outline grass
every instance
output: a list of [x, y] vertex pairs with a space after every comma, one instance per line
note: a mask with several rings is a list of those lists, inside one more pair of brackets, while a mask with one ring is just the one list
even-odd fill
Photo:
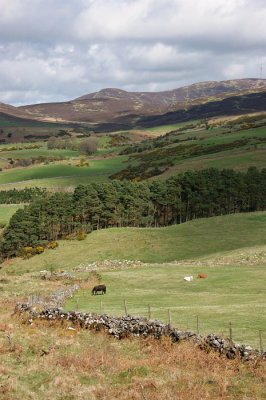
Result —
[[154, 177], [154, 179], [168, 178], [174, 174], [184, 172], [190, 170], [199, 170], [207, 168], [216, 168], [220, 169], [227, 168], [236, 170], [241, 171], [246, 171], [249, 167], [254, 166], [261, 169], [266, 167], [265, 160], [265, 149], [249, 150], [244, 150], [240, 149], [238, 150], [234, 150], [226, 151], [208, 155], [200, 156], [192, 158], [184, 159], [180, 159], [175, 160], [175, 165], [171, 167], [158, 177]]
[[266, 244], [266, 212], [237, 214], [226, 216], [195, 220], [180, 225], [176, 225], [164, 228], [114, 228], [105, 230], [95, 231], [83, 241], [60, 241], [60, 246], [55, 251], [51, 250], [29, 260], [14, 260], [10, 268], [17, 272], [40, 270], [51, 264], [56, 265], [58, 269], [70, 269], [81, 263], [109, 259], [119, 259], [138, 260], [150, 263], [162, 263], [176, 260], [195, 259], [238, 249], [255, 246], [262, 246]]
[[[264, 311], [266, 305], [264, 296], [265, 260], [256, 259], [255, 266], [250, 258], [250, 265], [239, 263], [239, 256], [228, 260], [228, 253], [239, 250], [244, 254], [240, 259], [249, 260], [249, 252], [245, 254], [246, 248], [264, 249], [266, 245], [266, 212], [240, 214], [196, 220], [181, 225], [155, 229], [119, 228], [92, 232], [84, 241], [61, 241], [57, 250], [47, 250], [42, 254], [27, 260], [15, 259], [4, 266], [4, 272], [11, 276], [34, 272], [45, 269], [71, 270], [81, 264], [86, 265], [97, 260], [116, 259], [140, 260], [155, 265], [145, 268], [121, 271], [103, 271], [103, 279], [109, 288], [107, 297], [92, 297], [89, 292], [82, 292], [67, 306], [70, 308], [77, 307], [82, 310], [90, 310], [99, 311], [100, 300], [106, 301], [106, 312], [117, 314], [123, 313], [123, 299], [127, 299], [129, 312], [147, 315], [147, 305], [151, 303], [153, 317], [166, 320], [168, 307], [172, 309], [173, 322], [195, 330], [196, 314], [200, 319], [201, 330], [206, 333], [210, 331], [227, 333], [228, 323], [231, 319], [237, 333], [236, 340], [247, 340], [253, 343], [258, 343], [258, 330], [266, 330]], [[191, 283], [184, 283], [183, 278], [186, 274], [196, 276], [200, 271], [209, 274], [208, 280], [195, 280]], [[182, 264], [170, 264], [174, 260], [184, 260]], [[196, 267], [191, 259], [198, 260]], [[259, 255], [262, 250], [255, 250]], [[220, 263], [216, 260], [223, 259]]]
[[12, 215], [19, 209], [23, 207], [23, 205], [19, 205], [5, 204], [4, 205], [0, 205], [0, 224], [1, 226], [6, 225], [9, 221]]
[[[134, 170], [127, 169], [120, 171], [118, 175], [120, 178], [130, 176], [131, 180], [135, 178], [139, 180], [147, 178], [154, 179], [166, 178], [178, 173], [190, 170], [199, 170], [207, 168], [215, 168], [219, 169], [228, 168], [241, 171], [246, 171], [249, 167], [254, 166], [261, 169], [266, 167], [265, 159], [266, 133], [266, 127], [260, 127], [242, 130], [230, 129], [227, 127], [213, 127], [210, 129], [205, 129], [201, 127], [192, 131], [182, 131], [174, 132], [169, 135], [158, 137], [133, 147], [131, 150], [137, 152], [130, 155], [129, 159]], [[157, 175], [159, 169], [160, 174]]]
[[171, 131], [182, 128], [186, 128], [186, 126], [188, 126], [192, 124], [196, 126], [199, 122], [200, 121], [194, 120], [188, 123], [187, 122], [174, 124], [163, 125], [155, 127], [143, 129], [143, 131], [147, 132], [156, 136], [162, 135]]
[[[121, 146], [102, 148], [110, 142], [111, 135], [101, 135], [100, 140], [101, 146], [94, 158], [90, 158], [90, 167], [78, 168], [73, 164], [77, 162], [78, 152], [66, 150], [47, 150], [46, 142], [37, 142], [43, 146], [38, 149], [29, 149], [9, 151], [1, 151], [0, 167], [7, 163], [6, 158], [28, 158], [42, 156], [51, 156], [64, 157], [68, 160], [51, 163], [47, 165], [35, 165], [24, 168], [16, 168], [9, 170], [5, 170], [0, 173], [0, 189], [13, 188], [15, 187], [19, 189], [36, 186], [57, 189], [73, 187], [93, 181], [100, 182], [106, 181], [108, 177], [126, 168], [130, 162], [135, 167], [139, 164], [143, 164], [140, 172], [136, 172], [142, 180], [146, 172], [165, 161], [166, 169], [162, 168], [162, 174], [154, 178], [158, 179], [168, 177], [174, 174], [188, 170], [196, 170], [213, 167], [220, 169], [229, 168], [244, 171], [250, 166], [265, 167], [265, 144], [255, 138], [265, 138], [265, 127], [261, 127], [238, 131], [233, 128], [230, 132], [228, 127], [215, 126], [210, 129], [206, 129], [202, 126], [196, 129], [180, 131], [184, 128], [192, 124], [179, 124], [167, 125], [143, 130], [122, 132], [115, 134], [124, 136], [134, 143], [138, 142], [141, 147], [140, 141], [149, 137], [153, 138], [178, 129], [178, 136], [172, 135], [173, 139], [183, 140], [180, 144], [168, 144], [164, 137], [160, 138], [161, 142], [154, 157], [150, 158], [149, 152], [138, 153], [138, 159], [130, 159], [126, 156], [116, 156], [122, 148]], [[186, 145], [197, 145], [208, 150], [209, 146], [221, 146], [213, 150], [213, 154], [208, 153], [204, 155], [192, 155], [188, 157]], [[235, 147], [227, 150], [223, 150], [222, 144], [227, 145], [242, 139], [249, 139], [249, 143], [245, 145], [235, 143]], [[183, 149], [183, 153], [176, 155], [180, 145]], [[1, 145], [0, 149], [13, 146], [9, 145]], [[196, 126], [199, 121], [193, 121], [192, 125]], [[177, 148], [173, 152], [173, 147]]]
[[6, 171], [2, 171], [0, 175], [0, 188], [10, 188], [20, 186], [44, 186], [49, 187], [58, 186], [62, 187], [76, 185], [80, 183], [87, 183], [92, 180], [102, 181], [106, 181], [110, 175], [118, 171], [123, 167], [123, 163], [127, 158], [123, 156], [122, 156], [97, 160], [90, 160], [90, 166], [78, 167], [74, 165], [63, 164], [59, 164], [40, 166], [35, 166], [27, 168], [18, 168]]
[[[107, 296], [92, 296], [89, 290], [82, 290], [67, 303], [66, 309], [100, 313], [102, 307], [102, 312], [112, 315], [125, 315], [124, 300], [126, 300], [127, 312], [132, 315], [148, 316], [148, 305], [150, 305], [151, 318], [168, 322], [168, 309], [171, 309], [172, 322], [176, 327], [197, 331], [197, 315], [199, 320], [199, 329], [202, 334], [207, 334], [211, 332], [222, 333], [227, 337], [229, 333], [229, 321], [232, 322], [234, 339], [239, 342], [251, 344], [259, 348], [259, 331], [263, 331], [263, 336], [266, 341], [266, 322], [264, 312], [266, 305], [264, 286], [266, 278], [266, 265], [260, 266], [227, 266], [216, 268], [212, 266], [189, 266], [163, 264], [154, 266], [136, 268], [132, 270], [106, 271], [101, 273], [102, 280], [107, 286]], [[208, 274], [208, 279], [195, 279], [200, 271]], [[182, 279], [188, 275], [194, 275], [194, 280], [190, 284]]]
[[[33, 399], [42, 400], [49, 398], [57, 400], [71, 400], [87, 398], [93, 400], [102, 399], [111, 400], [115, 399], [119, 400], [134, 399], [138, 400], [149, 399], [160, 400], [162, 397], [167, 400], [175, 398], [185, 400], [212, 399], [225, 398], [229, 400], [246, 398], [259, 400], [264, 398], [263, 391], [265, 368], [263, 364], [254, 365], [237, 362], [230, 362], [214, 353], [207, 354], [187, 343], [173, 345], [168, 341], [143, 340], [139, 339], [118, 341], [101, 333], [97, 335], [88, 331], [69, 331], [66, 326], [53, 324], [45, 325], [38, 322], [31, 325], [23, 324], [13, 316], [11, 320], [6, 311], [0, 316], [3, 322], [0, 340], [1, 375], [0, 382], [0, 396], [5, 400]], [[5, 335], [12, 335], [12, 348], [6, 339]]]
[[[80, 263], [87, 264], [91, 261], [120, 258], [133, 258], [154, 263], [125, 269], [99, 270], [103, 282], [107, 284], [107, 294], [103, 296], [91, 296], [89, 287], [94, 282], [86, 282], [87, 289], [79, 291], [66, 307], [72, 309], [102, 311], [118, 315], [124, 314], [124, 298], [130, 314], [148, 315], [147, 305], [151, 305], [151, 318], [168, 319], [168, 307], [171, 311], [173, 325], [196, 330], [196, 316], [199, 316], [199, 331], [203, 334], [211, 332], [228, 334], [228, 322], [232, 321], [233, 339], [258, 347], [258, 330], [263, 331], [262, 336], [265, 347], [265, 315], [266, 241], [266, 213], [260, 213], [243, 214], [192, 221], [183, 225], [160, 229], [116, 229], [94, 232], [84, 241], [61, 241], [59, 247], [27, 260], [9, 260], [1, 265], [0, 278], [0, 398], [7, 400], [43, 400], [50, 398], [57, 400], [91, 399], [124, 400], [131, 398], [138, 400], [148, 399], [161, 400], [179, 399], [188, 400], [226, 399], [231, 400], [252, 399], [256, 400], [265, 399], [266, 362], [244, 363], [237, 360], [229, 361], [215, 353], [206, 353], [188, 343], [172, 344], [167, 340], [158, 341], [138, 338], [118, 341], [105, 334], [76, 329], [68, 330], [69, 324], [35, 321], [31, 324], [23, 323], [23, 319], [12, 314], [17, 301], [25, 301], [30, 293], [39, 293], [45, 297], [68, 283], [60, 280], [48, 281], [41, 279], [37, 271], [48, 268], [71, 270]], [[189, 283], [183, 280], [184, 275], [195, 274], [200, 272], [208, 273], [208, 278], [204, 280], [195, 279]], [[90, 272], [75, 272], [76, 281], [87, 278]], [[186, 260], [173, 263], [164, 261], [182, 258]]]
[[1, 151], [0, 154], [1, 158], [7, 158], [5, 159], [12, 158], [16, 159], [23, 158], [28, 158], [42, 156], [49, 157], [53, 156], [58, 157], [76, 157], [79, 155], [79, 151], [65, 150], [64, 149], [52, 150], [46, 148], [48, 147], [44, 146], [38, 149], [32, 149], [5, 151]]

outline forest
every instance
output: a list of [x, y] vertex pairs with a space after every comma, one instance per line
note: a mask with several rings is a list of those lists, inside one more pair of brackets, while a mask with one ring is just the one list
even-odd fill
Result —
[[46, 191], [46, 190], [41, 188], [35, 187], [31, 188], [27, 188], [20, 190], [19, 190], [15, 188], [13, 189], [0, 191], [0, 204], [14, 204], [27, 203], [31, 202], [35, 199], [44, 195], [45, 195]]
[[214, 168], [198, 171], [188, 171], [165, 180], [157, 180], [141, 182], [120, 181], [116, 180], [105, 183], [95, 183], [77, 186], [73, 193], [55, 193], [43, 192], [41, 196], [33, 190], [31, 202], [13, 215], [3, 235], [0, 249], [2, 258], [18, 256], [25, 247], [45, 246], [50, 242], [63, 238], [67, 239], [82, 238], [93, 230], [114, 227], [156, 227], [182, 223], [197, 218], [203, 218], [234, 213], [247, 212], [266, 210], [266, 169], [259, 170], [251, 166], [246, 172], [237, 172], [229, 169], [219, 170]]

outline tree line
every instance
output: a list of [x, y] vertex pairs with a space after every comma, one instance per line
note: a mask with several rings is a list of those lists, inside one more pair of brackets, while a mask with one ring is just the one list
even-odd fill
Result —
[[69, 138], [65, 139], [54, 137], [50, 137], [47, 142], [47, 148], [50, 149], [63, 149], [67, 150], [78, 151], [85, 154], [90, 155], [96, 152], [98, 147], [99, 139], [95, 136], [91, 137], [88, 137], [83, 139]]
[[29, 203], [39, 197], [43, 197], [46, 193], [46, 189], [38, 188], [39, 187], [34, 187], [32, 188], [26, 188], [21, 190], [13, 189], [2, 191], [0, 191], [0, 204], [14, 204]]
[[234, 213], [266, 210], [266, 168], [260, 171], [254, 167], [250, 167], [247, 172], [238, 172], [227, 169], [223, 170], [209, 169], [182, 173], [165, 180], [155, 180], [150, 182], [112, 181], [105, 183], [92, 183], [85, 186], [78, 185], [73, 193], [57, 193], [39, 197], [23, 209], [18, 210], [12, 217], [8, 226], [5, 230], [0, 247], [2, 257], [9, 257], [18, 255], [23, 247], [44, 245], [51, 241], [63, 238], [72, 238], [81, 233], [88, 233], [96, 229], [102, 229], [112, 227], [157, 227], [186, 222], [193, 219]]

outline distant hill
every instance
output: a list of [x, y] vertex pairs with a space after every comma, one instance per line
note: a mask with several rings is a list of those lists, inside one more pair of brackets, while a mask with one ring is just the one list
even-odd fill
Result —
[[[123, 90], [110, 88], [82, 96], [67, 102], [38, 104], [18, 107], [14, 107], [0, 103], [0, 113], [6, 117], [10, 116], [39, 121], [67, 123], [71, 122], [80, 123], [86, 123], [101, 130], [104, 129], [112, 130], [123, 128], [133, 127], [139, 124], [139, 121], [146, 126], [149, 125], [150, 117], [152, 118], [177, 111], [186, 114], [191, 108], [204, 105], [205, 109], [212, 107], [211, 116], [216, 112], [211, 105], [214, 101], [217, 103], [225, 99], [262, 93], [266, 93], [266, 79], [240, 79], [217, 82], [215, 81], [198, 83], [169, 91], [155, 92], [128, 92]], [[258, 104], [249, 104], [243, 112], [250, 112], [258, 109]], [[254, 96], [249, 98], [260, 102], [262, 98]], [[227, 113], [228, 109], [221, 103], [223, 112]], [[221, 114], [220, 106], [216, 104], [220, 116]], [[197, 109], [197, 119], [202, 109]], [[260, 109], [264, 109], [264, 104], [260, 104]], [[242, 111], [241, 108], [238, 109], [239, 115]], [[185, 120], [191, 119], [186, 116], [185, 114]], [[156, 124], [161, 122], [156, 119]]]
[[224, 99], [191, 106], [187, 108], [182, 109], [160, 115], [143, 117], [138, 119], [138, 127], [153, 127], [161, 125], [172, 124], [200, 119], [205, 119], [222, 116], [232, 116], [258, 112], [262, 113], [266, 112], [266, 92], [259, 93], [255, 93], [238, 96], [229, 97]]

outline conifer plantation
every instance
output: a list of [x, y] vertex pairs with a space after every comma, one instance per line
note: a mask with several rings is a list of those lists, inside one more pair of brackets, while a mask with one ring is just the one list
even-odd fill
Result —
[[57, 193], [53, 194], [38, 190], [24, 190], [24, 195], [14, 191], [5, 195], [20, 199], [25, 196], [31, 203], [15, 213], [4, 233], [1, 244], [1, 254], [2, 258], [12, 257], [20, 254], [22, 249], [28, 246], [34, 247], [45, 245], [49, 242], [64, 238], [80, 238], [91, 231], [113, 227], [156, 227], [182, 223], [194, 219], [244, 212], [262, 211], [266, 209], [266, 168], [261, 171], [252, 166], [244, 173], [227, 170], [210, 169], [199, 171], [189, 171], [172, 177], [166, 180], [147, 181], [139, 183], [128, 181], [119, 181], [115, 180], [107, 183], [92, 183], [85, 186], [81, 185], [77, 186], [73, 193]]

